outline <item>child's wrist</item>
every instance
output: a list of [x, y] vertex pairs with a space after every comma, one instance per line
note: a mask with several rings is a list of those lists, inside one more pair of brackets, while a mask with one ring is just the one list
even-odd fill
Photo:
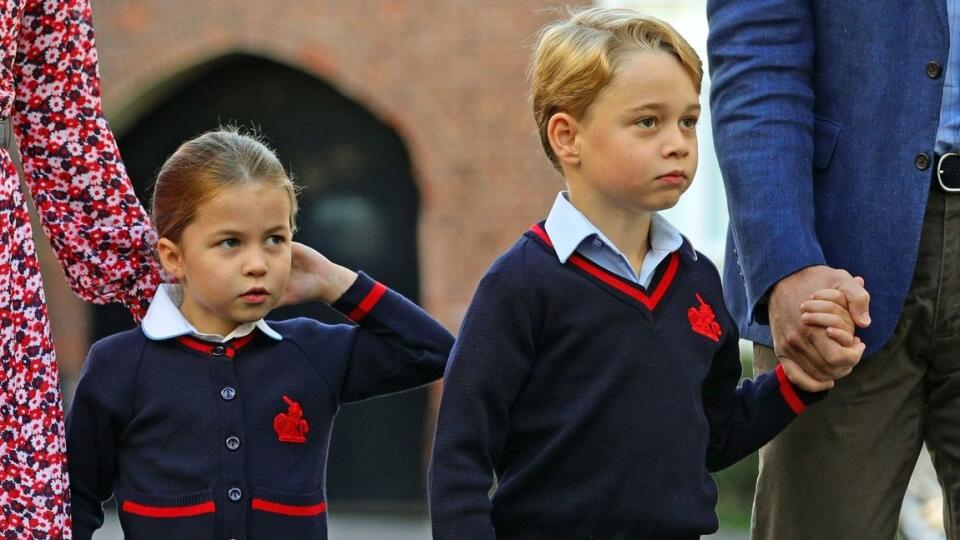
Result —
[[335, 264], [331, 264], [332, 268], [325, 277], [325, 283], [320, 292], [320, 300], [330, 304], [335, 302], [351, 287], [358, 277], [357, 273], [345, 267]]

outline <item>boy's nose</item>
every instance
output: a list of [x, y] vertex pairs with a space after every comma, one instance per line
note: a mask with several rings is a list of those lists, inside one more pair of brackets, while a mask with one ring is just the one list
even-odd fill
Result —
[[666, 139], [663, 145], [663, 153], [665, 157], [677, 156], [678, 157], [684, 157], [690, 153], [690, 147], [692, 143], [684, 132], [678, 127], [671, 130], [665, 135]]

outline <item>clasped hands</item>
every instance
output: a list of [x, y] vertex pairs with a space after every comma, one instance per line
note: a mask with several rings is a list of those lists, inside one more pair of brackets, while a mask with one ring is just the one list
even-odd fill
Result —
[[870, 324], [869, 309], [870, 297], [861, 278], [852, 276], [848, 272], [824, 266], [810, 266], [783, 279], [774, 286], [768, 304], [770, 325], [776, 354], [787, 376], [793, 384], [801, 389], [814, 392], [832, 388], [835, 380], [849, 374], [860, 360], [866, 345], [854, 334], [856, 327], [864, 328]]

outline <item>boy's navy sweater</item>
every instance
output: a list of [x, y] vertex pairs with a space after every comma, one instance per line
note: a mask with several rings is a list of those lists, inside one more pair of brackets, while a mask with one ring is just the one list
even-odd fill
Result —
[[418, 307], [362, 274], [334, 306], [360, 325], [327, 325], [305, 318], [269, 323], [284, 339], [277, 341], [257, 332], [223, 346], [186, 337], [152, 342], [138, 328], [96, 342], [89, 355], [66, 423], [75, 540], [88, 540], [103, 521], [101, 502], [115, 494], [126, 539], [326, 539], [325, 466], [330, 429], [340, 404], [416, 387], [441, 377], [453, 337]]
[[[809, 403], [820, 397], [791, 387], [781, 369], [738, 384], [741, 373], [737, 328], [724, 307], [718, 272], [706, 257], [682, 254], [690, 245], [668, 257], [654, 275], [650, 293], [575, 254], [562, 265], [539, 224], [500, 257], [481, 281], [463, 323], [447, 369], [430, 475], [430, 508], [435, 539], [695, 538], [716, 531], [717, 488], [709, 473], [735, 463], [774, 437]], [[491, 501], [488, 496], [494, 471], [499, 482]]]

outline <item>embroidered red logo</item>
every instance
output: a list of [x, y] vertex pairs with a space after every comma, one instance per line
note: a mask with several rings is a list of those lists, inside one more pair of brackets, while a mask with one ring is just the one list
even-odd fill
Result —
[[694, 332], [706, 336], [714, 341], [718, 342], [722, 332], [720, 325], [715, 321], [715, 314], [711, 306], [705, 302], [699, 293], [695, 293], [700, 305], [699, 307], [692, 307], [688, 309], [688, 318]]
[[279, 442], [300, 443], [305, 443], [307, 434], [309, 430], [308, 422], [303, 417], [303, 411], [299, 403], [284, 395], [283, 399], [288, 406], [287, 412], [278, 414], [274, 419], [273, 426], [278, 436]]

